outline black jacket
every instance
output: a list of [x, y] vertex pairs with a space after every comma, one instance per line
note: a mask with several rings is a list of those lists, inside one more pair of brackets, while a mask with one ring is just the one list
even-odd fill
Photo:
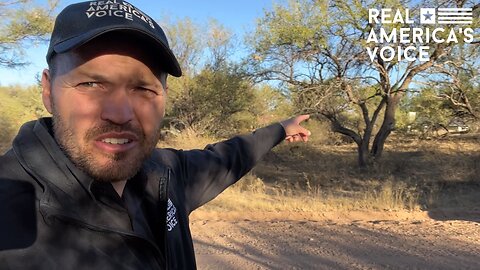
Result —
[[164, 269], [166, 264], [171, 269], [195, 269], [194, 249], [189, 228], [189, 213], [212, 199], [248, 172], [263, 155], [285, 138], [285, 131], [279, 123], [258, 130], [248, 135], [238, 136], [226, 141], [208, 146], [203, 150], [184, 151], [171, 149], [156, 149], [148, 160], [143, 163], [141, 171], [127, 183], [121, 199], [110, 184], [95, 181], [74, 166], [59, 148], [51, 134], [51, 118], [45, 118], [23, 125], [13, 143], [13, 148], [0, 158], [0, 179], [28, 181], [34, 185], [36, 194], [37, 224], [36, 241], [28, 248], [0, 252], [0, 269]]

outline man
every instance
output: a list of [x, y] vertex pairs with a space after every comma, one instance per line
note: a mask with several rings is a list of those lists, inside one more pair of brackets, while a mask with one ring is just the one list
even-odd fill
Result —
[[85, 2], [68, 6], [57, 17], [47, 55], [48, 68], [42, 75], [43, 101], [46, 108], [53, 116], [24, 124], [13, 142], [12, 149], [0, 158], [0, 178], [24, 181], [34, 184], [36, 194], [37, 236], [33, 244], [25, 248], [0, 252], [0, 269], [185, 269], [196, 268], [188, 216], [194, 210], [212, 199], [248, 172], [261, 157], [282, 140], [292, 141], [307, 141], [310, 132], [298, 124], [309, 116], [300, 116], [258, 130], [253, 133], [208, 146], [203, 150], [182, 151], [171, 149], [154, 149], [159, 137], [160, 123], [164, 116], [167, 93], [167, 74], [181, 77], [181, 70], [161, 27], [143, 12], [127, 2], [118, 0]]

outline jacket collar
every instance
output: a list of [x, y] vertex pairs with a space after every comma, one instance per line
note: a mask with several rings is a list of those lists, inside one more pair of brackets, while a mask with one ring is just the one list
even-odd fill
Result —
[[[57, 213], [78, 219], [90, 224], [125, 230], [129, 230], [130, 224], [118, 218], [118, 214], [113, 213], [111, 208], [106, 207], [97, 201], [91, 191], [94, 180], [74, 165], [62, 151], [51, 134], [52, 118], [42, 118], [36, 121], [29, 122], [23, 125], [13, 143], [13, 150], [22, 167], [42, 186], [44, 192], [40, 200], [40, 205], [50, 209], [54, 209]], [[169, 171], [164, 165], [156, 163], [152, 159], [148, 159], [143, 165], [139, 176], [144, 177], [140, 188], [145, 189], [144, 198], [162, 204], [161, 211], [166, 211], [166, 202]]]
[[76, 167], [65, 155], [51, 134], [52, 122], [52, 118], [40, 118], [39, 120], [26, 123], [21, 128], [13, 143], [13, 148], [15, 153], [24, 167], [28, 167], [34, 175], [40, 179], [42, 185], [48, 184], [53, 185], [70, 196], [73, 199], [80, 199], [86, 196], [93, 198], [94, 196], [90, 191], [90, 187], [94, 180]]

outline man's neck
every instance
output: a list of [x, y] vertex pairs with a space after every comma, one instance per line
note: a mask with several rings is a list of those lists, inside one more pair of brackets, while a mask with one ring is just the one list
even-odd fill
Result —
[[127, 182], [127, 180], [122, 180], [124, 181], [111, 182], [111, 183], [113, 187], [120, 197], [122, 197], [125, 186]]

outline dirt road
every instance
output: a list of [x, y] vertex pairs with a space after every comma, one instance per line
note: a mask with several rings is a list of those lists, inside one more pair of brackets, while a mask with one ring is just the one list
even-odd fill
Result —
[[309, 215], [294, 213], [277, 213], [273, 214], [259, 213], [201, 213], [193, 213], [191, 224], [199, 269], [480, 269], [480, 219], [462, 220], [447, 220], [443, 221], [430, 218], [427, 213], [358, 213], [341, 215], [334, 213], [318, 215]]

